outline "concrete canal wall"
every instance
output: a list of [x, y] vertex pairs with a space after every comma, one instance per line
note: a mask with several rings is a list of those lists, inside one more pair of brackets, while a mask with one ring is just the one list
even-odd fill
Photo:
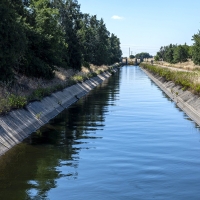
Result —
[[177, 106], [181, 109], [194, 121], [200, 126], [200, 97], [194, 94], [189, 91], [183, 91], [180, 86], [174, 85], [176, 84], [171, 81], [166, 81], [161, 77], [153, 75], [149, 72], [146, 70], [142, 68], [143, 71], [148, 75], [150, 79], [156, 83], [169, 97], [175, 102]]
[[105, 72], [95, 77], [94, 77], [81, 83], [78, 83], [63, 90], [52, 94], [52, 95], [46, 97], [40, 101], [31, 102], [23, 109], [14, 110], [4, 116], [0, 116], [0, 155], [4, 154], [7, 151], [14, 146], [19, 143], [46, 123], [72, 104], [85, 95], [95, 87], [111, 76], [110, 72]]

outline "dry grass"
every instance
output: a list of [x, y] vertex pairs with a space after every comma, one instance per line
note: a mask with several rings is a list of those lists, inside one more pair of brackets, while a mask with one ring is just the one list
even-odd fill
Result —
[[8, 95], [13, 94], [20, 96], [26, 96], [30, 95], [33, 91], [39, 88], [46, 88], [54, 86], [60, 84], [65, 84], [68, 79], [76, 73], [72, 69], [66, 70], [65, 70], [61, 68], [57, 68], [56, 72], [55, 70], [55, 75], [54, 79], [50, 80], [46, 80], [42, 78], [32, 78], [20, 75], [16, 73], [15, 75], [15, 79], [14, 84], [11, 84], [11, 82], [6, 83], [0, 82], [0, 98], [6, 98]]
[[26, 105], [30, 101], [35, 100], [39, 100], [55, 91], [61, 90], [66, 87], [77, 82], [82, 81], [86, 79], [109, 69], [109, 66], [97, 66], [91, 65], [89, 69], [84, 67], [83, 66], [81, 71], [75, 71], [71, 69], [66, 70], [62, 68], [56, 68], [55, 75], [54, 79], [50, 80], [46, 80], [41, 78], [32, 78], [28, 77], [15, 73], [15, 78], [14, 82], [7, 82], [9, 83], [0, 82], [0, 114], [6, 113], [13, 109], [20, 108]]
[[197, 69], [200, 70], [200, 66], [199, 65], [195, 65], [192, 60], [189, 59], [187, 62], [172, 64], [168, 63], [163, 61], [164, 62], [160, 61], [154, 61], [154, 63], [158, 65], [163, 66], [174, 68], [186, 70], [190, 71], [197, 70]]
[[8, 83], [0, 82], [0, 116], [9, 112], [13, 109], [18, 109], [23, 107], [27, 105], [31, 101], [40, 100], [46, 96], [50, 95], [54, 92], [62, 90], [67, 87], [77, 83], [77, 82], [81, 82], [97, 75], [105, 71], [109, 71], [109, 72], [113, 73], [113, 67], [119, 66], [119, 63], [115, 63], [114, 65], [110, 66], [103, 65], [101, 66], [90, 65], [89, 68], [83, 67], [81, 71], [77, 71], [70, 69], [66, 70], [62, 68], [56, 68], [55, 75], [54, 79], [50, 80], [46, 80], [41, 78], [32, 78], [28, 77], [15, 73], [15, 81]]
[[[172, 64], [169, 63], [164, 61], [154, 61], [154, 64], [157, 66], [170, 69], [176, 71], [190, 72], [194, 72], [196, 73], [198, 78], [196, 79], [195, 80], [196, 83], [200, 83], [200, 67], [199, 65], [195, 65], [192, 60], [189, 59], [187, 62]], [[143, 63], [146, 63], [150, 64], [150, 61], [146, 62]]]
[[157, 65], [152, 65], [144, 62], [139, 65], [141, 66], [154, 74], [164, 78], [165, 80], [174, 82], [176, 85], [180, 85], [181, 86], [183, 90], [189, 90], [195, 94], [200, 95], [200, 80], [199, 82], [200, 75], [198, 71], [189, 71], [177, 70], [173, 70], [170, 68], [165, 67], [161, 67]]
[[86, 75], [87, 77], [87, 74], [92, 73], [100, 74], [98, 73], [106, 71], [109, 69], [109, 66], [104, 65], [100, 66], [90, 65], [90, 69], [85, 67], [82, 67], [82, 70], [79, 72], [77, 72], [77, 75], [84, 75], [82, 76]]

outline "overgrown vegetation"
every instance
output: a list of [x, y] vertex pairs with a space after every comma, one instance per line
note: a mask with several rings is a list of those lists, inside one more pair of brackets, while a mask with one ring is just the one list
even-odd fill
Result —
[[97, 74], [101, 73], [105, 71], [109, 71], [111, 74], [113, 71], [113, 66], [107, 67], [109, 66], [91, 66], [90, 70], [84, 70], [72, 76], [66, 80], [64, 80], [60, 83], [55, 84], [51, 84], [51, 86], [47, 86], [47, 87], [43, 86], [39, 86], [31, 92], [27, 94], [23, 94], [22, 90], [20, 95], [19, 92], [20, 91], [10, 92], [10, 84], [6, 84], [3, 86], [5, 91], [4, 97], [0, 97], [0, 114], [4, 114], [8, 112], [13, 109], [17, 109], [22, 108], [27, 105], [30, 101], [38, 101], [42, 100], [45, 96], [51, 95], [53, 92], [60, 91], [67, 87], [77, 83], [82, 82], [92, 77], [97, 76]]
[[27, 98], [22, 96], [18, 96], [13, 94], [11, 94], [6, 97], [8, 98], [4, 98], [0, 99], [0, 114], [5, 113], [12, 109], [16, 109], [24, 107], [27, 103]]
[[197, 72], [192, 72], [176, 71], [154, 65], [147, 64], [145, 63], [141, 63], [140, 66], [154, 74], [164, 78], [164, 79], [168, 81], [172, 81], [176, 84], [182, 86], [182, 89], [185, 90], [187, 89], [192, 91], [194, 93], [199, 95], [200, 93], [200, 89], [199, 76]]
[[52, 79], [55, 75], [56, 66], [67, 69], [71, 68], [77, 70], [81, 70], [81, 66], [89, 66], [91, 63], [99, 66], [104, 64], [109, 65], [119, 61], [122, 53], [120, 47], [120, 42], [118, 37], [108, 31], [104, 22], [103, 19], [98, 20], [96, 15], [92, 16], [82, 13], [77, 0], [14, 0], [0, 0], [0, 15], [1, 19], [0, 28], [0, 73], [0, 81], [7, 82], [14, 79], [14, 72], [31, 77], [41, 77], [47, 79]]

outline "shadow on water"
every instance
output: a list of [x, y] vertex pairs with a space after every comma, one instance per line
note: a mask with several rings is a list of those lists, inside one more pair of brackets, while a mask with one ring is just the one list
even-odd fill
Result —
[[[57, 186], [57, 179], [64, 177], [68, 179], [78, 179], [78, 174], [77, 170], [79, 163], [79, 152], [82, 150], [75, 145], [87, 143], [87, 139], [102, 139], [99, 137], [95, 136], [95, 130], [103, 130], [105, 116], [107, 112], [108, 102], [114, 102], [116, 98], [116, 92], [119, 88], [119, 82], [120, 74], [118, 71], [116, 74], [92, 91], [92, 92], [64, 111], [46, 125], [33, 134], [22, 143], [13, 148], [0, 158], [0, 199], [16, 199], [46, 199], [48, 191]], [[58, 168], [66, 166], [65, 173], [61, 172]]]

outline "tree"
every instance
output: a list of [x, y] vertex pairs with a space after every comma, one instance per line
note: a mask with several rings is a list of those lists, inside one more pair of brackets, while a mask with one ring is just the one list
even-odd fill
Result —
[[155, 57], [154, 55], [154, 59], [155, 61], [159, 61], [160, 59], [158, 55], [156, 55]]
[[189, 53], [189, 58], [191, 59], [192, 58], [193, 46], [189, 46], [188, 55]]
[[174, 53], [174, 61], [175, 63], [179, 62], [183, 63], [181, 62], [186, 62], [188, 58], [188, 52], [186, 48], [182, 45], [179, 45], [175, 48]]
[[109, 52], [109, 64], [112, 64], [116, 62], [119, 62], [122, 55], [122, 52], [120, 48], [120, 41], [118, 37], [113, 34], [112, 33], [109, 39], [109, 43], [110, 47]]
[[64, 42], [63, 37], [63, 33], [61, 27], [59, 23], [59, 14], [58, 9], [53, 7], [51, 1], [47, 0], [30, 0], [27, 5], [28, 7], [26, 15], [26, 33], [28, 41], [27, 42], [27, 50], [22, 62], [18, 70], [19, 72], [24, 74], [28, 76], [41, 77], [49, 79], [53, 78], [54, 74], [55, 66], [65, 66], [67, 63], [65, 58], [64, 60], [63, 52], [67, 46]]
[[129, 57], [130, 59], [134, 59], [136, 57], [134, 55], [130, 55]]
[[173, 45], [171, 44], [168, 46], [164, 47], [165, 51], [164, 52], [164, 59], [165, 61], [170, 63], [174, 63], [174, 51], [177, 45]]
[[194, 41], [192, 51], [192, 59], [194, 63], [194, 64], [199, 65], [200, 65], [200, 30], [198, 33], [193, 35], [192, 40]]
[[69, 67], [79, 70], [81, 69], [82, 56], [81, 47], [80, 41], [78, 35], [78, 30], [82, 27], [80, 26], [82, 15], [80, 11], [80, 5], [79, 5], [77, 0], [65, 0], [67, 1], [62, 1], [58, 4], [58, 8], [60, 13], [60, 23], [64, 32], [64, 38], [65, 42], [68, 46], [67, 50], [68, 62]]
[[159, 51], [158, 53], [157, 51], [156, 59], [160, 58], [159, 59], [159, 60], [162, 59], [164, 61], [171, 63], [183, 62], [187, 61], [188, 58], [191, 57], [191, 47], [189, 47], [186, 43], [183, 45], [178, 45], [171, 44], [167, 46], [162, 46]]
[[101, 20], [98, 20], [96, 24], [97, 25], [96, 30], [96, 43], [94, 51], [95, 52], [94, 57], [94, 64], [99, 66], [104, 64], [108, 64], [109, 62], [109, 47], [108, 49], [109, 41], [109, 36], [110, 34], [106, 27], [104, 22], [102, 18]]
[[1, 47], [0, 57], [1, 61], [0, 66], [0, 81], [5, 81], [12, 78], [15, 71], [28, 76], [39, 77], [50, 79], [54, 77], [55, 66], [66, 68], [72, 68], [77, 70], [81, 69], [82, 64], [87, 63], [88, 66], [90, 63], [98, 65], [107, 64], [111, 64], [118, 61], [121, 56], [120, 41], [114, 34], [110, 34], [105, 25], [103, 19], [98, 20], [95, 14], [93, 17], [88, 14], [83, 14], [80, 10], [80, 6], [77, 0], [1, 0], [0, 5], [0, 16], [2, 20], [0, 24], [0, 49]]
[[1, 0], [0, 5], [0, 16], [1, 20], [0, 27], [0, 61], [1, 59], [0, 66], [0, 81], [6, 81], [13, 78], [13, 69], [15, 65], [16, 67], [21, 60], [21, 59], [24, 55], [24, 53], [26, 46], [26, 38], [23, 26], [22, 26], [20, 17], [17, 12], [15, 8], [15, 6], [11, 1], [7, 0]]
[[143, 53], [139, 53], [134, 56], [138, 59], [144, 60], [142, 59], [146, 58], [151, 58], [154, 57], [149, 54], [150, 53], [145, 52], [141, 52]]

